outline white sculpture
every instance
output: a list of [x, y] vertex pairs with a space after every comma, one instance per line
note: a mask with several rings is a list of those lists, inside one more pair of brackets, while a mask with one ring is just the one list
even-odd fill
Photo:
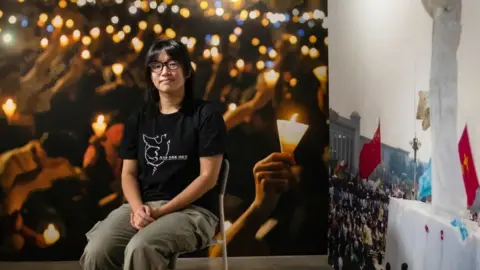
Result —
[[466, 212], [466, 196], [461, 171], [458, 154], [457, 120], [458, 108], [458, 65], [456, 56], [462, 28], [461, 23], [461, 14], [462, 0], [422, 0], [422, 4], [433, 20], [432, 50], [429, 99], [431, 110], [432, 146], [432, 204], [434, 211], [448, 213], [455, 216], [464, 216]]

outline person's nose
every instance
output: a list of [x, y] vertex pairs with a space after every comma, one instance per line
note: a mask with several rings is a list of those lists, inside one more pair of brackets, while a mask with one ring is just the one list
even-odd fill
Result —
[[167, 66], [168, 65], [163, 65], [162, 69], [161, 70], [160, 75], [164, 76], [169, 74], [169, 70]]

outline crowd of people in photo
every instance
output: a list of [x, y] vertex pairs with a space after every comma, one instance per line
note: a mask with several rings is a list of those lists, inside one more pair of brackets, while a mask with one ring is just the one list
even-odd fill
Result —
[[328, 234], [328, 260], [330, 265], [335, 269], [356, 269], [370, 270], [383, 269], [386, 239], [387, 221], [388, 216], [389, 188], [371, 185], [367, 182], [359, 182], [352, 178], [342, 179], [332, 175], [329, 180], [330, 207], [329, 216], [330, 228]]

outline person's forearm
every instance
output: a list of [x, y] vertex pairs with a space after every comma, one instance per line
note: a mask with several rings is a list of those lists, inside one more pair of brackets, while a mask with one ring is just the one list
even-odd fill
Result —
[[[230, 226], [226, 232], [226, 244], [230, 243], [236, 245], [241, 245], [240, 242], [247, 241], [250, 243], [255, 240], [255, 236], [260, 227], [266, 222], [270, 215], [272, 211], [265, 208], [260, 208], [256, 206], [258, 205], [252, 203], [252, 205]], [[209, 257], [216, 257], [220, 256], [222, 252], [221, 245], [214, 245], [210, 250]]]
[[168, 214], [177, 211], [186, 207], [204, 195], [208, 191], [214, 187], [216, 183], [216, 177], [214, 181], [208, 176], [199, 176], [186, 188], [179, 194], [167, 203], [161, 207], [160, 211], [156, 213], [159, 216]]
[[143, 205], [142, 198], [141, 200], [140, 190], [136, 177], [132, 175], [127, 174], [123, 174], [122, 177], [121, 184], [122, 182], [122, 189], [126, 199], [132, 208], [133, 211]]

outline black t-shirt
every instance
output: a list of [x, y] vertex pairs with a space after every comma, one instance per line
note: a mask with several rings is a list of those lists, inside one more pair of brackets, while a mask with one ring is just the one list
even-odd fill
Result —
[[[133, 159], [138, 161], [138, 179], [141, 191], [141, 195], [144, 202], [160, 200], [171, 200], [181, 192], [200, 175], [200, 157], [212, 156], [225, 153], [226, 145], [226, 127], [221, 112], [211, 104], [202, 100], [196, 100], [189, 106], [185, 106], [178, 112], [171, 114], [165, 114], [157, 113], [151, 116], [144, 107], [132, 114], [125, 123], [124, 134], [120, 148], [120, 158], [125, 159]], [[192, 204], [205, 208], [215, 214], [218, 214], [218, 185]]]

